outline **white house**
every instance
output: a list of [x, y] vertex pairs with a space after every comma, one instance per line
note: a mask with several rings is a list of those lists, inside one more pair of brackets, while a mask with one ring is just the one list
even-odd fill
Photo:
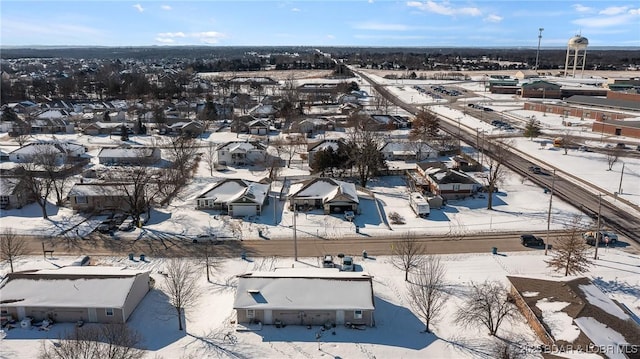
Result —
[[404, 141], [400, 142], [396, 141], [394, 142], [387, 142], [380, 150], [386, 160], [410, 160], [421, 161], [429, 159], [437, 159], [437, 153], [438, 152], [425, 143], [420, 141]]
[[267, 146], [257, 141], [232, 141], [221, 145], [216, 148], [217, 162], [224, 165], [249, 165], [258, 163], [264, 160], [265, 158]]
[[342, 213], [345, 211], [357, 211], [359, 203], [356, 186], [352, 183], [341, 181], [326, 177], [320, 177], [309, 180], [292, 184], [289, 193], [289, 204], [292, 209], [294, 205], [303, 208], [316, 208], [323, 209], [325, 214], [336, 213]]
[[25, 145], [9, 153], [9, 160], [18, 163], [32, 162], [35, 156], [46, 154], [55, 154], [56, 158], [56, 161], [61, 162], [66, 159], [79, 158], [83, 156], [87, 150], [83, 145], [67, 142], [33, 142]]
[[233, 307], [236, 311], [238, 323], [253, 323], [258, 322], [268, 325], [327, 325], [331, 324], [342, 325], [349, 323], [373, 326], [375, 305], [372, 283], [372, 276], [364, 272], [341, 272], [336, 268], [281, 268], [271, 272], [251, 272], [238, 276], [238, 283]]
[[226, 179], [217, 183], [211, 188], [207, 190], [196, 198], [196, 208], [201, 209], [219, 209], [228, 212], [229, 216], [237, 217], [261, 215], [262, 208], [268, 201], [268, 196], [270, 189], [270, 184], [256, 182], [240, 179]]

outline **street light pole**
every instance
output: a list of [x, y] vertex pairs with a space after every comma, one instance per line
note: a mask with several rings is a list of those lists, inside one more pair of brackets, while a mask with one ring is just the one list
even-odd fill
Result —
[[602, 194], [598, 194], [599, 198], [598, 213], [597, 221], [597, 225], [595, 237], [595, 249], [594, 260], [598, 260], [598, 250], [600, 233], [601, 219], [601, 210]]

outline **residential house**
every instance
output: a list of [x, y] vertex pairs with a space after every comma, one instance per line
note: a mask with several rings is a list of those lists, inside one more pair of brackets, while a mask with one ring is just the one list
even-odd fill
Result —
[[428, 190], [431, 194], [440, 196], [445, 199], [460, 199], [476, 193], [482, 186], [479, 182], [467, 174], [462, 172], [451, 169], [438, 167], [432, 167], [424, 170], [424, 178], [428, 186]]
[[267, 183], [256, 182], [240, 179], [225, 179], [215, 184], [212, 188], [207, 190], [196, 198], [196, 209], [218, 209], [223, 211], [234, 217], [256, 216], [261, 215], [263, 206], [267, 203], [271, 185]]
[[179, 122], [168, 126], [167, 130], [169, 134], [180, 136], [185, 136], [195, 138], [201, 135], [204, 131], [204, 126], [201, 122], [197, 121], [189, 121], [187, 122]]
[[32, 162], [36, 156], [44, 154], [55, 154], [57, 163], [61, 163], [65, 161], [74, 161], [84, 157], [87, 150], [87, 148], [82, 145], [68, 142], [46, 141], [37, 142], [29, 143], [9, 153], [9, 160], [18, 163], [23, 163]]
[[310, 165], [314, 162], [314, 157], [318, 152], [326, 150], [330, 147], [336, 153], [341, 145], [342, 147], [345, 143], [343, 139], [326, 139], [319, 142], [308, 144], [308, 164]]
[[375, 127], [381, 130], [390, 129], [398, 129], [405, 128], [409, 127], [410, 123], [409, 118], [405, 116], [393, 115], [374, 114], [370, 116], [372, 120]]
[[359, 201], [357, 191], [355, 184], [324, 177], [320, 177], [292, 184], [288, 194], [290, 208], [296, 207], [300, 209], [322, 209], [324, 214], [339, 213], [350, 210], [356, 212], [358, 209]]
[[267, 146], [257, 141], [232, 141], [219, 145], [216, 149], [217, 163], [223, 165], [253, 165], [261, 162], [265, 160]]
[[[121, 130], [123, 123], [115, 122], [102, 122], [98, 121], [98, 122], [89, 123], [82, 128], [82, 132], [87, 135], [110, 135]], [[129, 129], [133, 126], [130, 124], [124, 124]]]
[[425, 143], [421, 141], [389, 141], [391, 142], [386, 142], [380, 150], [386, 160], [409, 160], [420, 161], [438, 158], [438, 152]]
[[9, 273], [6, 280], [0, 288], [0, 308], [3, 316], [10, 316], [19, 321], [29, 317], [35, 322], [46, 320], [54, 322], [125, 323], [150, 289], [150, 271], [129, 269], [122, 267], [92, 266], [69, 266], [56, 269], [48, 269]]
[[249, 134], [256, 135], [266, 135], [269, 133], [270, 129], [270, 125], [269, 121], [261, 118], [257, 118], [246, 123], [247, 131]]
[[251, 272], [239, 275], [233, 307], [236, 311], [238, 324], [259, 323], [270, 325], [296, 325], [315, 326], [351, 324], [373, 326], [375, 308], [372, 281], [372, 276], [364, 272], [341, 272], [336, 268], [281, 268], [271, 272]]
[[323, 131], [332, 131], [336, 128], [334, 122], [328, 119], [324, 118], [308, 118], [301, 121], [297, 124], [298, 132], [304, 134], [311, 134]]
[[126, 192], [133, 193], [134, 185], [123, 183], [76, 183], [71, 188], [67, 196], [70, 206], [73, 210], [83, 212], [90, 212], [117, 211], [125, 212], [129, 210], [130, 206]]
[[275, 117], [279, 110], [272, 104], [265, 104], [261, 103], [248, 110], [249, 115], [255, 118], [266, 118]]
[[148, 165], [158, 163], [161, 158], [161, 149], [157, 147], [120, 147], [116, 148], [102, 148], [98, 155], [99, 163], [107, 165]]
[[0, 177], [0, 208], [4, 209], [21, 208], [25, 205], [34, 201], [30, 196], [24, 180], [20, 178]]

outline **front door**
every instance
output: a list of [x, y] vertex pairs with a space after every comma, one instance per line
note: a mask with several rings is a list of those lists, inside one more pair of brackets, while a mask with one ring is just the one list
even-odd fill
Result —
[[337, 325], [341, 325], [344, 324], [345, 316], [344, 310], [337, 310], [336, 313], [336, 323]]
[[88, 308], [88, 322], [97, 322], [97, 313], [95, 308]]
[[264, 319], [264, 324], [272, 324], [272, 310], [264, 310], [264, 316], [263, 321]]
[[24, 307], [17, 307], [17, 314], [18, 320], [20, 320], [24, 319], [26, 315]]

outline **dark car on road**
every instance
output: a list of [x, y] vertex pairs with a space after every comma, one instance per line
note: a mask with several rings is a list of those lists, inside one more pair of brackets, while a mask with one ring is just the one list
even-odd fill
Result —
[[525, 246], [525, 247], [536, 246], [543, 246], [544, 242], [542, 238], [540, 237], [535, 236], [531, 234], [523, 234], [520, 236], [521, 240], [521, 244]]

